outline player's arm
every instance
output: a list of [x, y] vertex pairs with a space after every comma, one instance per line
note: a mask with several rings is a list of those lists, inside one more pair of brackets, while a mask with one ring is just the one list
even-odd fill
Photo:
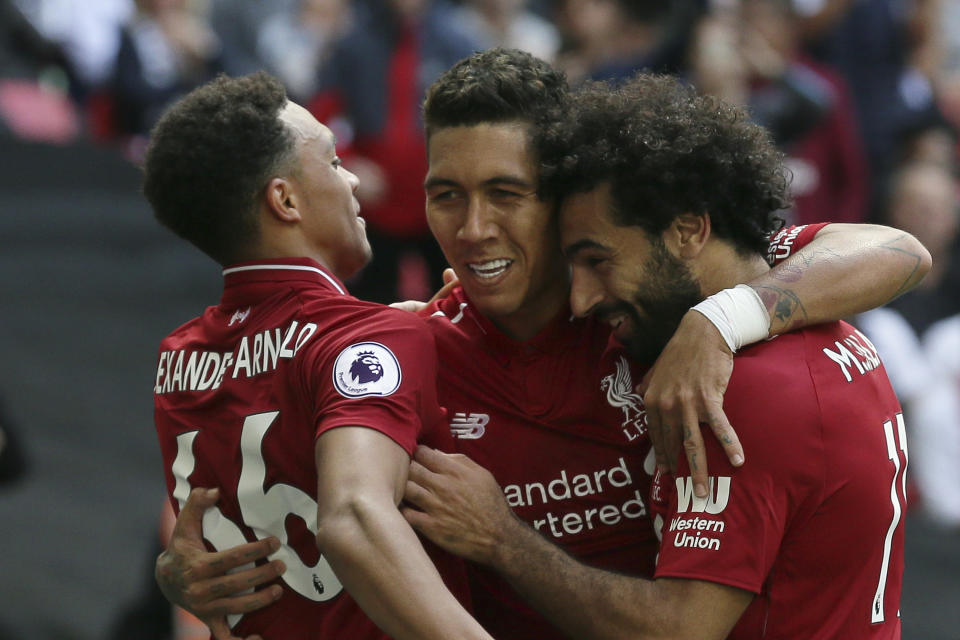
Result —
[[696, 580], [669, 579], [647, 580], [608, 572], [583, 565], [544, 538], [514, 515], [492, 475], [465, 456], [445, 454], [420, 446], [411, 469], [405, 498], [419, 509], [406, 508], [403, 513], [414, 527], [448, 550], [473, 561], [489, 565], [505, 577], [524, 598], [572, 638], [599, 639], [639, 639], [708, 640], [725, 638], [754, 596], [750, 592], [720, 584]]
[[317, 439], [315, 454], [318, 477], [318, 546], [345, 588], [373, 621], [391, 636], [398, 639], [490, 638], [447, 589], [411, 527], [404, 519], [398, 508], [407, 480], [410, 458], [404, 449], [383, 433], [363, 427], [338, 427], [325, 432]]
[[[734, 465], [743, 464], [744, 454], [737, 437], [723, 411], [723, 396], [733, 368], [732, 350], [728, 341], [731, 333], [742, 346], [794, 329], [845, 318], [881, 306], [916, 286], [931, 268], [931, 256], [919, 241], [907, 232], [878, 225], [852, 224], [829, 224], [820, 229], [808, 244], [763, 275], [746, 284], [757, 294], [752, 301], [739, 299], [739, 305], [727, 314], [726, 339], [716, 324], [699, 311], [687, 311], [675, 333], [648, 374], [642, 387], [651, 437], [660, 463], [674, 470], [681, 440], [694, 480], [696, 496], [705, 496], [707, 472], [699, 423], [708, 423]], [[744, 296], [742, 288], [736, 295]]]

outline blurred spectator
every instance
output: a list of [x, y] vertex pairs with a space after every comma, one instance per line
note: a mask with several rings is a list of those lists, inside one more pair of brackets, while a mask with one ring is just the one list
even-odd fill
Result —
[[856, 112], [873, 178], [873, 197], [872, 218], [880, 217], [882, 197], [887, 190], [885, 182], [895, 164], [897, 142], [905, 130], [917, 126], [917, 122], [936, 117], [937, 110], [930, 66], [936, 39], [935, 0], [796, 0], [796, 6], [802, 14], [810, 48], [818, 58], [839, 71], [851, 88]]
[[916, 407], [914, 415], [917, 434], [912, 446], [916, 455], [915, 476], [921, 489], [925, 511], [937, 523], [960, 531], [960, 465], [956, 464], [960, 456], [960, 314], [932, 324], [924, 336], [924, 346], [927, 359], [931, 366], [931, 386]]
[[71, 66], [61, 48], [41, 35], [10, 0], [0, 0], [0, 134], [10, 134], [23, 139], [51, 143], [65, 143], [74, 140], [80, 132], [80, 117], [67, 92], [72, 75]]
[[[474, 37], [464, 29], [450, 5], [438, 0], [370, 0], [356, 3], [353, 25], [332, 54], [323, 90], [339, 102], [352, 129], [352, 142], [334, 126], [340, 142], [353, 144], [346, 164], [360, 178], [359, 198], [376, 260], [350, 288], [359, 297], [380, 302], [389, 302], [402, 299], [423, 299], [441, 285], [441, 272], [446, 263], [427, 226], [424, 211], [423, 183], [427, 166], [420, 107], [426, 89], [440, 73], [481, 47]], [[314, 111], [321, 121], [331, 121], [331, 114]]]
[[640, 69], [676, 74], [683, 65], [683, 57], [691, 35], [691, 28], [704, 8], [704, 3], [699, 0], [661, 0], [642, 2], [631, 0], [561, 0], [558, 21], [565, 38], [569, 41], [567, 50], [558, 57], [557, 66], [564, 70], [573, 84], [586, 79], [625, 79]]
[[699, 26], [690, 59], [691, 79], [700, 90], [748, 106], [755, 119], [770, 130], [777, 144], [787, 155], [786, 163], [792, 174], [793, 209], [788, 215], [792, 223], [801, 224], [826, 221], [839, 222], [861, 222], [866, 218], [868, 194], [868, 171], [847, 86], [837, 74], [807, 58], [801, 53], [798, 29], [790, 0], [742, 0], [739, 4], [706, 17]]
[[547, 20], [529, 10], [527, 0], [466, 0], [459, 11], [466, 28], [476, 34], [482, 48], [504, 47], [523, 50], [549, 62], [553, 62], [560, 47], [560, 36], [555, 26]]
[[285, 84], [292, 99], [301, 102], [309, 101], [317, 92], [321, 78], [321, 71], [337, 43], [349, 26], [351, 14], [348, 0], [299, 0], [292, 11], [278, 11], [266, 19], [257, 39], [257, 53], [268, 71], [275, 75]]
[[223, 67], [225, 72], [232, 76], [246, 75], [266, 68], [265, 64], [259, 56], [258, 44], [263, 26], [276, 15], [289, 15], [296, 12], [300, 0], [210, 0], [210, 23], [221, 42]]
[[959, 257], [960, 221], [956, 180], [948, 168], [931, 162], [911, 162], [896, 171], [891, 179], [887, 215], [887, 221], [890, 225], [912, 233], [927, 247], [933, 259], [933, 268], [917, 288], [891, 303], [891, 307], [899, 311], [921, 337], [934, 322], [960, 312], [960, 263]]
[[42, 35], [62, 48], [78, 80], [75, 97], [81, 100], [90, 92], [98, 89], [108, 82], [112, 74], [119, 44], [119, 29], [134, 13], [134, 0], [14, 0], [18, 6]]
[[896, 158], [897, 165], [902, 165], [914, 162], [938, 164], [954, 174], [958, 168], [957, 160], [958, 150], [958, 130], [944, 118], [933, 117], [928, 120], [916, 122], [915, 126], [907, 128], [901, 137]]
[[[957, 185], [951, 169], [953, 162], [908, 160], [893, 173], [887, 203], [887, 223], [913, 233], [927, 247], [933, 258], [933, 267], [921, 285], [885, 307], [863, 314], [857, 321], [877, 347], [895, 390], [903, 405], [910, 436], [911, 469], [925, 512], [938, 523], [960, 529], [960, 407], [960, 305], [957, 251], [960, 232]], [[940, 150], [926, 157], [939, 157]]]
[[205, 15], [191, 9], [187, 0], [136, 0], [137, 12], [131, 21], [122, 28], [112, 90], [114, 102], [114, 118], [118, 133], [129, 135], [146, 135], [166, 105], [199, 84], [212, 78], [222, 67], [220, 60], [220, 44]]

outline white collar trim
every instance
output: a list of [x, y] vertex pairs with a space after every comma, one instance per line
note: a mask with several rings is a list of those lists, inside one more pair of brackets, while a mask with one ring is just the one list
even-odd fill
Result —
[[251, 265], [227, 268], [222, 271], [224, 276], [233, 273], [258, 270], [283, 270], [306, 271], [317, 273], [327, 280], [340, 294], [345, 295], [347, 294], [335, 280], [322, 270], [315, 267], [300, 265], [280, 265], [264, 264], [262, 265]]

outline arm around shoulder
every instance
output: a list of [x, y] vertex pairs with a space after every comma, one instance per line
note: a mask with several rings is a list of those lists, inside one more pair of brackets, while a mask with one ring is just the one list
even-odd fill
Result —
[[828, 224], [818, 231], [812, 241], [762, 276], [747, 283], [757, 291], [771, 316], [770, 336], [806, 326], [843, 319], [885, 304], [916, 286], [931, 268], [932, 261], [929, 253], [917, 239], [905, 231], [878, 224]]

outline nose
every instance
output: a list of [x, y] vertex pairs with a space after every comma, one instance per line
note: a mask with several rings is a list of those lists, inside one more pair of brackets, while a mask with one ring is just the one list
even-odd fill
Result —
[[592, 271], [583, 266], [573, 265], [571, 269], [571, 279], [570, 302], [571, 310], [576, 317], [585, 317], [591, 314], [599, 303], [604, 299], [604, 289], [601, 281]]
[[341, 171], [345, 172], [347, 181], [350, 186], [353, 193], [356, 194], [359, 184], [359, 180], [357, 176], [353, 173], [341, 167]]
[[498, 227], [496, 219], [496, 214], [480, 197], [469, 197], [463, 223], [457, 233], [457, 239], [471, 243], [476, 243], [498, 236]]

